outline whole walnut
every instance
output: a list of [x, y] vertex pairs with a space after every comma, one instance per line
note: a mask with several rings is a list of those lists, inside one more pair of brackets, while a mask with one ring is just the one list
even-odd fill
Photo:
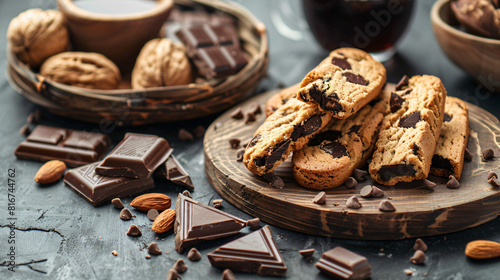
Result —
[[151, 39], [142, 49], [136, 61], [132, 74], [132, 88], [137, 89], [152, 87], [183, 85], [193, 82], [193, 75], [191, 65], [185, 53], [184, 45], [172, 42], [170, 39], [165, 38], [159, 39]]
[[94, 89], [116, 89], [121, 79], [120, 73], [117, 66], [103, 55], [96, 53], [74, 52], [64, 52], [53, 56], [46, 60], [42, 65], [39, 73], [46, 78], [53, 81], [78, 87]]
[[10, 48], [19, 60], [27, 64], [32, 68], [40, 66], [44, 60], [53, 55], [65, 51], [68, 44], [69, 37], [62, 13], [56, 10], [48, 10], [44, 11], [40, 9], [30, 9], [20, 14], [10, 22], [7, 32], [7, 37]]

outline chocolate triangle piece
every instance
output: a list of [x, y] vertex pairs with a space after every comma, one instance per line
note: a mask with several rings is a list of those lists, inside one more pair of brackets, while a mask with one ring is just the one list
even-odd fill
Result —
[[285, 276], [287, 268], [281, 255], [273, 239], [270, 227], [266, 225], [261, 229], [226, 244], [220, 247], [211, 253], [206, 254], [212, 266], [224, 268], [228, 268], [234, 271], [238, 271], [250, 273], [255, 273], [260, 275], [279, 276]]
[[172, 154], [161, 167], [159, 174], [161, 177], [165, 178], [175, 184], [187, 187], [191, 190], [194, 190], [194, 186], [191, 179], [189, 175], [176, 158], [173, 154]]
[[181, 194], [180, 193], [177, 199], [175, 208], [176, 212], [176, 220], [174, 225], [175, 239], [175, 250], [181, 254], [187, 248], [204, 241], [225, 237], [238, 233], [246, 225], [245, 221], [215, 208], [210, 207]]

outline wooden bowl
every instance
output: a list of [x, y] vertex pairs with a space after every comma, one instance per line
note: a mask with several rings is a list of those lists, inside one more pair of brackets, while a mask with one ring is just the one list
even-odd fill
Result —
[[431, 12], [431, 19], [435, 35], [441, 48], [448, 58], [458, 66], [464, 70], [488, 90], [500, 92], [500, 40], [482, 37], [467, 33], [456, 28], [459, 24], [451, 8], [451, 2], [448, 0], [440, 0], [434, 3]]
[[160, 30], [173, 7], [173, 0], [157, 0], [157, 5], [150, 10], [138, 13], [109, 15], [105, 14], [99, 14], [82, 9], [74, 4], [73, 0], [57, 0], [57, 4], [59, 9], [64, 15], [71, 38], [73, 49], [77, 51], [94, 52], [100, 53], [115, 62], [122, 72], [130, 72], [134, 65], [137, 56], [146, 42], [158, 36]]

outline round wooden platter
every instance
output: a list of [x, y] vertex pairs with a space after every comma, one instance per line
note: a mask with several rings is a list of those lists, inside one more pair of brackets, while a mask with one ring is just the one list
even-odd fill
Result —
[[[393, 187], [387, 187], [375, 184], [371, 179], [360, 183], [353, 189], [348, 189], [342, 186], [326, 191], [327, 197], [325, 206], [311, 202], [318, 192], [301, 187], [296, 183], [292, 175], [290, 158], [274, 171], [285, 181], [286, 187], [282, 189], [272, 188], [264, 179], [249, 172], [243, 164], [236, 161], [236, 150], [230, 147], [228, 140], [232, 138], [242, 139], [242, 143], [248, 143], [256, 130], [265, 120], [264, 114], [258, 115], [256, 122], [246, 125], [243, 120], [235, 120], [230, 117], [231, 110], [219, 117], [208, 129], [204, 140], [205, 162], [205, 170], [208, 181], [223, 198], [241, 210], [266, 222], [278, 226], [303, 233], [341, 238], [379, 240], [390, 240], [444, 234], [474, 227], [494, 219], [500, 214], [500, 190], [488, 185], [486, 176], [489, 170], [499, 171], [500, 163], [500, 123], [493, 115], [474, 105], [468, 103], [471, 132], [467, 148], [474, 154], [473, 160], [465, 163], [459, 189], [449, 189], [445, 186], [447, 179], [430, 176], [430, 179], [439, 184], [432, 190], [427, 189], [419, 182]], [[367, 184], [376, 185], [384, 191], [385, 196], [381, 198], [364, 199], [359, 196], [360, 189]], [[240, 105], [244, 112], [253, 101], [264, 105], [268, 98], [279, 91], [271, 91], [255, 97]], [[382, 212], [378, 210], [378, 205], [382, 199], [389, 199], [396, 208], [396, 212]], [[353, 195], [358, 196], [363, 206], [359, 209], [350, 209], [345, 207], [346, 200]], [[497, 157], [489, 161], [482, 161], [480, 152], [486, 148], [493, 148]]]

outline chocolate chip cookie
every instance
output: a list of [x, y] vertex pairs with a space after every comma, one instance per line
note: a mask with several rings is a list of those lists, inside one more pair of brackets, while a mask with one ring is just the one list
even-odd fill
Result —
[[468, 118], [468, 109], [465, 102], [457, 98], [451, 97], [446, 97], [445, 111], [440, 136], [437, 142], [433, 158], [430, 172], [435, 175], [448, 178], [451, 174], [458, 180], [460, 180], [464, 161], [465, 149], [466, 149], [470, 130]]
[[265, 108], [266, 117], [270, 116], [273, 113], [279, 108], [285, 104], [288, 100], [292, 98], [296, 98], [297, 92], [299, 89], [300, 84], [298, 82], [297, 84], [281, 90], [280, 92], [274, 95], [270, 98], [268, 100], [266, 103]]
[[361, 50], [350, 48], [342, 48], [331, 52], [329, 56], [310, 72], [306, 76], [301, 83], [300, 88], [297, 95], [297, 99], [306, 102], [317, 103], [323, 109], [331, 112], [334, 118], [343, 119], [347, 118], [354, 114], [379, 94], [386, 81], [386, 71], [383, 65], [379, 62], [375, 60], [367, 53]]
[[243, 162], [248, 169], [255, 174], [262, 175], [271, 172], [285, 160], [291, 152], [300, 149], [330, 121], [331, 115], [323, 111], [316, 104], [308, 104], [295, 99], [291, 99], [270, 116], [266, 120], [258, 129], [255, 133], [253, 138], [247, 146], [243, 158]]
[[432, 159], [443, 121], [446, 91], [440, 79], [433, 76], [426, 75], [422, 76], [415, 76], [409, 79], [403, 79], [398, 85], [395, 92], [391, 93], [389, 114], [384, 117], [369, 170], [372, 178], [379, 183], [385, 185], [393, 185], [399, 182], [409, 182], [414, 180], [426, 178], [429, 173]]

